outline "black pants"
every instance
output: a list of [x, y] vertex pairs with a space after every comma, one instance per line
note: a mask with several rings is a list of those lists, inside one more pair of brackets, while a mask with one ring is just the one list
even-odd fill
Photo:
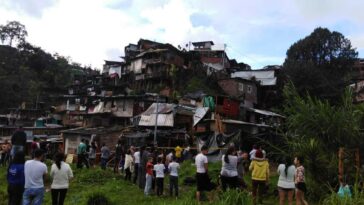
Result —
[[82, 168], [83, 166], [84, 163], [88, 169], [89, 167], [89, 165], [86, 155], [82, 154], [78, 154], [77, 157], [77, 168]]
[[175, 192], [175, 196], [178, 196], [179, 193], [177, 192], [179, 191], [178, 188], [178, 177], [176, 176], [170, 176], [170, 180], [169, 181], [170, 185], [169, 189], [170, 187], [169, 192], [170, 190], [170, 196], [173, 196], [173, 189]]
[[156, 178], [157, 194], [157, 196], [163, 195], [164, 183], [164, 178]]
[[[152, 190], [155, 190], [156, 186], [156, 178], [153, 177], [152, 182]], [[153, 176], [156, 176], [156, 171], [153, 170]]]
[[131, 174], [130, 167], [126, 169], [125, 172], [125, 180], [127, 180], [131, 181]]
[[9, 195], [8, 205], [21, 205], [22, 203], [22, 197], [24, 190], [24, 185], [13, 185], [9, 184], [8, 189], [8, 197]]
[[237, 176], [235, 177], [233, 177], [221, 176], [222, 190], [225, 191], [226, 191], [227, 188], [232, 189], [234, 189], [238, 187], [238, 183], [239, 181]]
[[64, 203], [64, 202], [66, 195], [68, 189], [51, 189], [52, 201], [52, 205], [63, 205]]
[[137, 162], [134, 166], [134, 174], [133, 183], [136, 183], [138, 176], [139, 163], [138, 165]]

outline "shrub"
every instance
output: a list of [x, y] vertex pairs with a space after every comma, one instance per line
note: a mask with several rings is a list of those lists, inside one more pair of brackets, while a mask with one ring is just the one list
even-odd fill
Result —
[[95, 194], [91, 194], [88, 199], [87, 204], [88, 205], [110, 205], [111, 203], [109, 201], [103, 194], [99, 193], [93, 193]]

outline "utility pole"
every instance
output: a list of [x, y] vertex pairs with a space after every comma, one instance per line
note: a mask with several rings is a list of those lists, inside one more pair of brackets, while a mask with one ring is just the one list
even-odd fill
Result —
[[157, 139], [157, 135], [158, 119], [158, 115], [159, 111], [158, 113], [159, 107], [159, 95], [157, 95], [156, 102], [156, 111], [155, 116], [156, 114], [155, 121], [154, 136], [154, 147], [158, 147]]
[[224, 48], [222, 56], [222, 60], [223, 62], [222, 61], [223, 65], [223, 69], [225, 69], [225, 56], [226, 44], [224, 44]]

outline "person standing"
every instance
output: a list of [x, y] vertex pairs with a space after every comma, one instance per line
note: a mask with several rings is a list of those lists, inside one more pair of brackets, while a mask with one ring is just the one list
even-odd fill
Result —
[[256, 204], [256, 199], [258, 194], [259, 203], [262, 203], [262, 196], [263, 190], [268, 182], [269, 182], [269, 164], [267, 160], [262, 160], [263, 158], [263, 154], [261, 150], [257, 150], [253, 159], [249, 167], [249, 170], [252, 171], [252, 186], [253, 204]]
[[175, 150], [175, 154], [176, 160], [177, 162], [181, 162], [182, 157], [182, 153], [183, 149], [179, 146], [176, 146], [174, 152]]
[[164, 183], [164, 177], [165, 165], [163, 164], [163, 160], [162, 158], [158, 158], [157, 160], [157, 164], [153, 166], [156, 174], [156, 182], [157, 196], [161, 196], [163, 195]]
[[25, 151], [27, 138], [26, 134], [21, 126], [20, 126], [18, 130], [12, 135], [11, 140], [12, 147], [11, 152], [11, 157], [13, 158], [17, 152], [21, 152], [26, 153], [26, 149]]
[[234, 189], [237, 187], [238, 179], [238, 174], [237, 167], [238, 157], [236, 156], [236, 152], [234, 146], [230, 146], [225, 154], [222, 158], [222, 168], [220, 174], [221, 174], [222, 190], [226, 191], [227, 188]]
[[298, 156], [296, 157], [295, 158], [294, 163], [296, 167], [295, 174], [295, 178], [296, 196], [296, 205], [302, 205], [300, 204], [308, 205], [308, 204], [305, 200], [304, 195], [307, 189], [306, 190], [305, 177], [305, 170], [303, 165], [304, 161], [303, 157]]
[[14, 157], [14, 158], [9, 166], [7, 174], [8, 188], [8, 204], [11, 205], [21, 205], [22, 201], [22, 196], [23, 196], [25, 180], [24, 171], [25, 155], [21, 152], [17, 152]]
[[34, 154], [35, 150], [40, 149], [40, 147], [39, 138], [35, 137], [34, 136], [33, 141], [31, 144], [31, 157], [34, 158]]
[[51, 185], [52, 205], [63, 205], [69, 186], [69, 181], [73, 178], [73, 174], [72, 170], [68, 164], [64, 162], [64, 157], [65, 157], [63, 153], [57, 153], [55, 156], [54, 163], [51, 168], [50, 175], [53, 180]]
[[287, 196], [288, 202], [289, 205], [292, 205], [294, 191], [295, 189], [294, 177], [295, 173], [295, 166], [293, 165], [293, 161], [290, 157], [286, 157], [285, 162], [285, 163], [280, 164], [278, 167], [277, 172], [279, 175], [278, 184], [277, 184], [279, 192], [280, 205], [284, 205], [285, 203], [286, 196]]
[[133, 183], [135, 184], [137, 180], [138, 176], [138, 172], [140, 161], [140, 151], [138, 150], [136, 150], [136, 153], [135, 151], [133, 155], [134, 159], [134, 174]]
[[89, 159], [89, 163], [91, 167], [94, 167], [95, 165], [96, 156], [97, 146], [95, 141], [92, 141], [91, 143], [90, 150], [88, 154]]
[[131, 181], [131, 177], [132, 173], [134, 170], [134, 166], [133, 157], [131, 155], [131, 150], [129, 149], [125, 155], [125, 162], [124, 166], [125, 174], [125, 180]]
[[81, 141], [77, 149], [77, 168], [82, 169], [83, 165], [84, 163], [88, 169], [89, 167], [86, 157], [87, 152], [86, 151], [87, 147], [85, 143], [85, 139], [81, 139]]
[[[146, 167], [148, 160], [150, 156], [148, 155], [150, 155], [149, 151], [147, 151], [145, 146], [142, 146], [140, 149], [140, 163], [138, 171], [138, 182], [140, 189], [144, 189], [145, 188], [146, 178]], [[151, 180], [152, 182], [152, 179]]]
[[258, 146], [255, 144], [254, 144], [252, 149], [249, 154], [250, 158], [250, 160], [252, 160], [257, 156], [255, 156], [257, 149], [258, 151]]
[[110, 151], [108, 147], [107, 147], [105, 143], [103, 143], [101, 149], [101, 167], [104, 171], [106, 169], [107, 163], [110, 156]]
[[144, 193], [146, 196], [150, 195], [152, 188], [153, 169], [153, 157], [149, 157], [145, 167], [146, 173], [145, 180], [146, 178], [145, 184]]
[[[1, 148], [2, 149], [1, 156], [1, 165], [5, 167], [8, 163], [9, 165], [10, 160], [10, 156], [11, 146], [9, 142], [7, 141], [9, 140], [5, 140], [5, 141]], [[23, 153], [24, 155], [24, 152], [20, 152]]]
[[47, 175], [47, 166], [42, 162], [44, 155], [43, 151], [39, 149], [37, 149], [34, 154], [34, 158], [35, 159], [26, 161], [24, 168], [25, 182], [23, 197], [23, 205], [41, 205], [43, 201], [45, 189], [44, 191], [44, 180], [46, 179]]
[[170, 196], [173, 196], [173, 190], [175, 191], [175, 195], [177, 198], [179, 194], [178, 181], [178, 171], [180, 167], [179, 163], [177, 162], [176, 161], [175, 157], [172, 157], [172, 161], [173, 162], [169, 163], [168, 168], [170, 175], [169, 181], [170, 185], [169, 189], [170, 193]]
[[119, 139], [115, 147], [115, 152], [114, 163], [114, 167], [113, 169], [114, 173], [118, 174], [119, 172], [119, 165], [121, 161], [122, 155], [122, 147], [121, 140]]
[[201, 192], [206, 191], [209, 189], [210, 181], [208, 174], [208, 160], [206, 156], [206, 155], [208, 152], [208, 147], [205, 145], [204, 144], [201, 148], [201, 152], [195, 157], [196, 173], [197, 190], [196, 194], [196, 198], [198, 202], [200, 201], [201, 197]]

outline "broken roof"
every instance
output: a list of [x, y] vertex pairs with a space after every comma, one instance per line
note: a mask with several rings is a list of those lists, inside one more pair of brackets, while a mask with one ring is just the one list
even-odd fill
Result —
[[157, 123], [157, 126], [172, 127], [174, 126], [174, 115], [173, 111], [175, 106], [174, 104], [160, 103], [153, 103], [146, 111], [141, 114], [141, 117], [139, 122], [139, 126], [155, 126]]
[[[170, 113], [174, 110], [172, 109], [176, 106], [174, 104], [162, 103], [158, 103], [158, 114], [165, 114]], [[147, 115], [156, 114], [157, 112], [157, 103], [153, 103], [142, 115]]]
[[270, 111], [257, 109], [251, 108], [246, 108], [251, 111], [259, 114], [268, 116], [277, 117], [285, 118], [284, 116]]
[[253, 78], [256, 78], [254, 79], [261, 82], [259, 83], [263, 86], [269, 86], [276, 85], [277, 78], [275, 76], [275, 71], [273, 70], [257, 70], [253, 71], [249, 70], [251, 71], [241, 71], [232, 73], [231, 76], [233, 78], [240, 78], [250, 80]]

